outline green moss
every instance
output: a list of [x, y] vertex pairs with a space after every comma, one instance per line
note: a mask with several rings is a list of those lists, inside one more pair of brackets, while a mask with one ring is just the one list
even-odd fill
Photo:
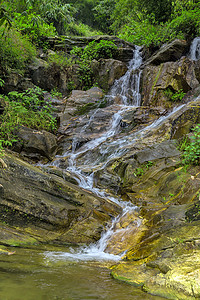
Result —
[[111, 275], [114, 279], [128, 283], [136, 287], [143, 287], [144, 283], [142, 282], [137, 282], [133, 281], [130, 279], [126, 277], [119, 275], [113, 271], [112, 273], [111, 271]]
[[74, 114], [77, 115], [82, 115], [87, 113], [91, 110], [97, 108], [102, 108], [106, 107], [107, 103], [107, 101], [105, 100], [101, 101], [102, 102], [98, 101], [95, 103], [88, 103], [78, 108], [77, 109]]
[[159, 78], [163, 67], [163, 64], [161, 64], [157, 73], [154, 81], [152, 87], [150, 94], [150, 99], [152, 97], [154, 90], [154, 89]]

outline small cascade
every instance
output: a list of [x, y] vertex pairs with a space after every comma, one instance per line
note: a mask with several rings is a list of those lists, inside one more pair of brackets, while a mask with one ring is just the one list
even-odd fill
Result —
[[128, 70], [124, 76], [123, 76], [118, 80], [116, 80], [111, 90], [109, 95], [113, 98], [118, 97], [120, 97], [123, 104], [125, 105], [140, 106], [141, 96], [139, 91], [140, 87], [141, 70], [139, 70], [140, 65], [141, 66], [142, 62], [142, 58], [140, 52], [141, 47], [137, 46], [134, 47], [136, 47], [133, 53], [133, 58], [130, 62], [129, 65]]
[[199, 60], [200, 58], [200, 37], [196, 37], [193, 41], [190, 48], [190, 58], [195, 61]]
[[[114, 98], [120, 95], [123, 105], [119, 105], [119, 109], [117, 113], [114, 113], [108, 130], [99, 137], [92, 140], [86, 143], [77, 150], [76, 139], [72, 142], [72, 151], [64, 154], [63, 157], [68, 156], [69, 158], [69, 165], [67, 169], [73, 176], [81, 187], [92, 192], [100, 197], [106, 198], [116, 203], [122, 207], [123, 211], [123, 214], [114, 219], [110, 227], [103, 233], [101, 238], [98, 242], [87, 247], [79, 248], [76, 252], [73, 248], [69, 253], [47, 253], [48, 258], [59, 259], [86, 260], [118, 260], [125, 254], [122, 253], [115, 255], [107, 253], [106, 248], [109, 241], [113, 235], [117, 234], [117, 224], [121, 218], [131, 214], [134, 218], [137, 208], [133, 204], [122, 201], [118, 198], [108, 194], [105, 190], [95, 187], [94, 180], [94, 172], [98, 165], [98, 171], [104, 169], [109, 161], [126, 153], [128, 146], [132, 146], [137, 140], [142, 138], [153, 128], [160, 126], [165, 119], [169, 117], [182, 107], [178, 108], [167, 116], [162, 117], [145, 128], [136, 133], [120, 138], [117, 136], [121, 129], [120, 125], [123, 113], [129, 110], [133, 107], [140, 105], [140, 92], [139, 94], [141, 70], [139, 70], [142, 60], [140, 53], [140, 47], [136, 47], [133, 58], [130, 63], [127, 73], [123, 77], [116, 81], [111, 91], [109, 96]], [[78, 159], [79, 157], [91, 152], [93, 149], [98, 150], [99, 157], [90, 164], [89, 165], [87, 159], [84, 160], [84, 165], [80, 165]], [[96, 110], [92, 116], [91, 115], [88, 125], [95, 118]], [[81, 130], [82, 135], [87, 128], [87, 124]], [[123, 228], [123, 235], [126, 234], [126, 228]], [[91, 171], [84, 172], [85, 167]], [[136, 222], [136, 227], [141, 224]]]

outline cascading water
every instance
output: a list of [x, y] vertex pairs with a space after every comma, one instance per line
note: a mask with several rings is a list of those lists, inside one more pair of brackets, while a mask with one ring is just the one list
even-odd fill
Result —
[[138, 68], [141, 66], [142, 62], [142, 58], [140, 53], [140, 49], [142, 49], [138, 46], [135, 46], [135, 50], [133, 54], [133, 58], [130, 62], [129, 65], [128, 70], [124, 76], [123, 76], [118, 80], [116, 80], [113, 86], [109, 95], [113, 98], [117, 96], [121, 98], [122, 103], [127, 106], [129, 105], [136, 106], [140, 106], [140, 104], [141, 96], [139, 91], [140, 85], [141, 70]]
[[[123, 208], [122, 216], [128, 212], [126, 211], [135, 211], [135, 206], [129, 203], [123, 202], [116, 198], [107, 194], [105, 191], [94, 187], [93, 178], [93, 172], [87, 175], [82, 172], [81, 168], [77, 166], [77, 158], [81, 155], [96, 148], [110, 138], [116, 135], [120, 131], [121, 114], [132, 106], [140, 106], [140, 92], [139, 94], [141, 72], [139, 68], [142, 62], [140, 51], [140, 47], [136, 47], [133, 53], [133, 59], [130, 61], [127, 73], [123, 77], [116, 81], [109, 96], [113, 98], [120, 95], [123, 105], [121, 105], [117, 113], [113, 115], [110, 127], [106, 132], [99, 137], [88, 142], [77, 151], [76, 150], [76, 138], [72, 143], [72, 153], [70, 153], [69, 162], [69, 167], [67, 168], [77, 181], [80, 187], [91, 191], [101, 197], [105, 197], [118, 204]], [[85, 248], [81, 248], [75, 253], [56, 253], [47, 253], [48, 258], [49, 260], [49, 256], [59, 259], [63, 258], [63, 257], [72, 259], [91, 260], [99, 259], [117, 260], [121, 259], [121, 255], [113, 255], [105, 252], [107, 242], [114, 232], [114, 226], [121, 216], [118, 216], [112, 223], [111, 227], [107, 229], [99, 241], [95, 244]], [[94, 117], [97, 111], [90, 117], [89, 124]], [[69, 155], [69, 153], [65, 153], [64, 156]], [[83, 132], [87, 125], [82, 130]]]
[[[115, 226], [119, 219], [128, 213], [135, 213], [136, 207], [130, 203], [125, 202], [116, 197], [111, 196], [105, 191], [96, 187], [95, 187], [93, 178], [94, 176], [94, 171], [99, 164], [99, 159], [102, 161], [98, 169], [104, 169], [107, 163], [111, 160], [120, 156], [126, 152], [129, 146], [131, 146], [139, 139], [149, 132], [153, 128], [160, 126], [165, 119], [168, 118], [184, 106], [180, 106], [168, 115], [161, 117], [150, 125], [136, 133], [120, 138], [117, 136], [120, 130], [120, 125], [123, 113], [135, 107], [140, 105], [140, 92], [139, 94], [141, 70], [139, 70], [142, 60], [140, 53], [140, 47], [136, 46], [133, 57], [129, 65], [128, 71], [123, 77], [116, 81], [108, 97], [115, 98], [116, 96], [120, 96], [123, 104], [119, 106], [118, 112], [113, 115], [110, 126], [107, 131], [97, 138], [92, 140], [85, 144], [76, 151], [76, 145], [77, 141], [75, 138], [72, 144], [72, 153], [67, 152], [62, 157], [69, 156], [69, 165], [67, 169], [74, 177], [77, 181], [80, 187], [90, 191], [101, 197], [104, 197], [120, 205], [123, 209], [122, 216], [119, 216], [113, 220], [111, 227], [109, 227], [98, 242], [88, 247], [81, 248], [76, 252], [72, 249], [71, 253], [46, 253], [49, 260], [51, 256], [54, 259], [64, 259], [62, 258], [77, 260], [119, 260], [123, 254], [119, 255], [113, 255], [105, 252], [109, 239], [116, 233]], [[84, 172], [84, 168], [88, 164], [87, 160], [84, 161], [84, 165], [78, 165], [78, 158], [94, 149], [99, 151], [99, 158], [95, 160], [90, 164], [88, 169], [93, 170], [90, 172]], [[88, 125], [92, 121], [98, 111], [96, 110], [90, 119]], [[87, 127], [87, 124], [82, 130], [82, 134]], [[135, 226], [140, 226], [139, 222]]]
[[190, 52], [190, 58], [195, 61], [200, 59], [200, 37], [196, 37], [193, 41], [191, 45]]

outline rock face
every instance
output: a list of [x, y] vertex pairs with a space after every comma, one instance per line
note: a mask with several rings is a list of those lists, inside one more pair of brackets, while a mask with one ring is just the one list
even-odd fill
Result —
[[64, 110], [60, 115], [60, 122], [61, 128], [66, 127], [72, 118], [77, 118], [77, 116], [82, 115], [89, 112], [90, 110], [98, 107], [101, 103], [103, 99], [104, 94], [102, 90], [100, 88], [94, 87], [86, 91], [77, 90], [73, 90], [71, 95], [66, 101]]
[[31, 129], [26, 127], [22, 127], [17, 131], [17, 135], [21, 142], [17, 144], [16, 147], [18, 151], [21, 155], [32, 159], [37, 161], [45, 157], [49, 160], [53, 159], [58, 149], [56, 137], [52, 134], [44, 130], [40, 131]]
[[110, 89], [116, 79], [118, 79], [124, 75], [127, 70], [127, 68], [126, 64], [118, 60], [110, 59], [101, 59], [98, 61], [93, 61], [92, 66], [92, 70], [94, 74], [95, 78], [95, 80], [102, 89], [106, 92]]
[[98, 240], [103, 229], [106, 224], [111, 221], [111, 217], [116, 215], [120, 212], [121, 208], [107, 200], [98, 197], [66, 181], [62, 178], [52, 173], [48, 174], [35, 167], [32, 166], [11, 155], [7, 155], [3, 157], [3, 164], [0, 170], [1, 183], [0, 188], [0, 235], [1, 243], [8, 245], [16, 245], [40, 242], [73, 243], [75, 244], [84, 243], [89, 243]]
[[[112, 269], [113, 277], [135, 285], [152, 294], [172, 299], [198, 299], [200, 294], [199, 283], [200, 265], [199, 261], [200, 247], [199, 223], [200, 219], [198, 212], [200, 207], [199, 198], [200, 189], [199, 184], [200, 177], [199, 166], [189, 166], [187, 172], [181, 164], [181, 154], [177, 148], [177, 140], [169, 140], [171, 131], [171, 136], [184, 137], [194, 123], [199, 123], [199, 98], [192, 102], [187, 104], [184, 108], [176, 113], [162, 125], [158, 126], [156, 130], [150, 132], [152, 136], [143, 136], [143, 141], [135, 144], [127, 154], [115, 161], [107, 168], [107, 172], [120, 176], [121, 180], [120, 190], [122, 199], [130, 201], [138, 206], [141, 226], [131, 228], [127, 219], [126, 221], [128, 228], [126, 232], [127, 238], [123, 242], [119, 234], [115, 234], [111, 250], [117, 253], [119, 247], [128, 249], [122, 262]], [[162, 143], [160, 138], [164, 134], [165, 139]], [[137, 217], [131, 216], [133, 224]], [[120, 224], [122, 231], [125, 225]], [[168, 133], [165, 129], [171, 127]], [[189, 127], [188, 121], [192, 120]], [[165, 130], [161, 133], [163, 126]], [[158, 144], [154, 141], [160, 140]], [[181, 131], [182, 127], [186, 129]]]
[[174, 105], [174, 102], [171, 100], [168, 92], [171, 90], [172, 94], [180, 91], [181, 90], [186, 93], [191, 90], [195, 88], [199, 85], [199, 81], [198, 72], [200, 66], [197, 66], [197, 63], [192, 61], [189, 58], [183, 57], [181, 59], [175, 62], [169, 62], [163, 63], [157, 66], [149, 65], [145, 67], [143, 72], [142, 87], [142, 102], [144, 106], [160, 106], [169, 107]]
[[49, 91], [56, 88], [61, 92], [64, 94], [69, 94], [72, 88], [80, 88], [81, 86], [80, 82], [78, 78], [78, 74], [79, 66], [77, 65], [73, 65], [70, 67], [58, 67], [60, 66], [54, 64], [52, 65], [48, 64], [47, 62], [42, 59], [38, 59], [32, 63], [29, 67], [29, 72], [33, 83], [43, 89]]
[[189, 48], [189, 46], [185, 40], [179, 40], [177, 39], [171, 42], [172, 43], [165, 44], [153, 55], [145, 62], [145, 65], [151, 64], [153, 65], [157, 65], [170, 61], [175, 61], [179, 59], [188, 52]]
[[[188, 92], [193, 90], [199, 86], [200, 78], [199, 76], [200, 72], [200, 65], [199, 61], [193, 61], [184, 55], [188, 54], [189, 50], [188, 46], [186, 41], [176, 40], [168, 44], [162, 46], [159, 51], [150, 57], [142, 66], [143, 70], [141, 86], [142, 96], [142, 105], [152, 107], [161, 106], [165, 108], [169, 108], [174, 106], [182, 100], [181, 92], [190, 96]], [[173, 99], [173, 94], [175, 96]]]
[[120, 60], [127, 63], [132, 57], [133, 53], [133, 49], [135, 49], [135, 45], [134, 45], [119, 38], [115, 36], [111, 36], [103, 35], [104, 36], [78, 37], [70, 37], [62, 38], [58, 37], [52, 38], [46, 38], [46, 40], [53, 50], [61, 50], [66, 52], [70, 52], [74, 46], [80, 47], [84, 48], [87, 44], [94, 41], [99, 42], [102, 40], [111, 41], [115, 43], [116, 46], [117, 44], [118, 49], [115, 54], [114, 60], [115, 59]]

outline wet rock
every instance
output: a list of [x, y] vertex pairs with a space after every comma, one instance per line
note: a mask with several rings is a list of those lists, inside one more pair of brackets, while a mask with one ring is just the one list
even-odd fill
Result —
[[[84, 108], [84, 106], [75, 105], [73, 101], [74, 96], [71, 101], [71, 106], [67, 105], [63, 114], [61, 114], [61, 125], [58, 131], [61, 135], [59, 142], [60, 147], [63, 149], [62, 151], [70, 150], [73, 141], [74, 150], [76, 150], [83, 146], [84, 144], [92, 139], [100, 137], [109, 127], [113, 116], [121, 107], [114, 105], [99, 109], [92, 109], [85, 114], [81, 115], [70, 116], [72, 111], [77, 112], [79, 108]], [[94, 98], [88, 96], [88, 92], [78, 91], [73, 95], [79, 95], [80, 99], [84, 101], [94, 101], [90, 103], [95, 105], [93, 106], [99, 105], [100, 98], [102, 94], [100, 89], [99, 98], [96, 97]], [[70, 115], [68, 108], [71, 107]], [[97, 93], [99, 91], [96, 87], [95, 90], [97, 89]]]
[[199, 124], [200, 122], [200, 114], [199, 101], [199, 97], [195, 100], [190, 102], [190, 103], [187, 110], [183, 111], [183, 113], [178, 116], [172, 123], [171, 136], [171, 138], [175, 139], [179, 139], [184, 137], [186, 134], [190, 133], [195, 124]]
[[196, 88], [199, 84], [198, 76], [196, 77], [197, 72], [197, 68], [194, 62], [188, 58], [182, 57], [179, 61], [173, 62], [169, 62], [163, 63], [158, 66], [149, 65], [145, 67], [143, 72], [142, 87], [142, 102], [144, 106], [160, 106], [168, 108], [178, 104], [176, 102], [172, 101], [168, 92], [171, 92], [173, 94], [181, 90], [185, 93], [191, 90]]
[[[5, 155], [4, 160], [7, 165], [5, 169], [0, 168], [0, 174], [1, 182], [4, 188], [4, 193], [0, 195], [0, 238], [2, 243], [9, 245], [16, 245], [40, 242], [73, 243], [89, 243], [100, 238], [101, 233], [107, 222], [111, 222], [111, 218], [117, 215], [122, 209], [118, 206], [110, 201], [96, 196], [66, 181], [61, 177], [54, 174], [49, 174], [11, 155]], [[106, 218], [100, 218], [97, 213], [93, 213], [94, 208], [100, 214], [104, 214]]]
[[104, 95], [102, 90], [98, 87], [94, 87], [86, 91], [77, 90], [73, 90], [71, 96], [67, 99], [66, 104], [64, 111], [60, 116], [61, 123], [61, 127], [66, 127], [66, 125], [70, 124], [70, 120], [73, 116], [75, 120], [76, 119], [78, 115], [86, 114], [86, 113], [92, 109], [97, 108], [100, 104], [102, 100]]
[[112, 59], [101, 59], [98, 61], [93, 61], [92, 64], [92, 70], [94, 74], [94, 79], [102, 89], [106, 92], [110, 89], [116, 79], [118, 79], [123, 76], [126, 72], [127, 68], [126, 64], [120, 61]]

